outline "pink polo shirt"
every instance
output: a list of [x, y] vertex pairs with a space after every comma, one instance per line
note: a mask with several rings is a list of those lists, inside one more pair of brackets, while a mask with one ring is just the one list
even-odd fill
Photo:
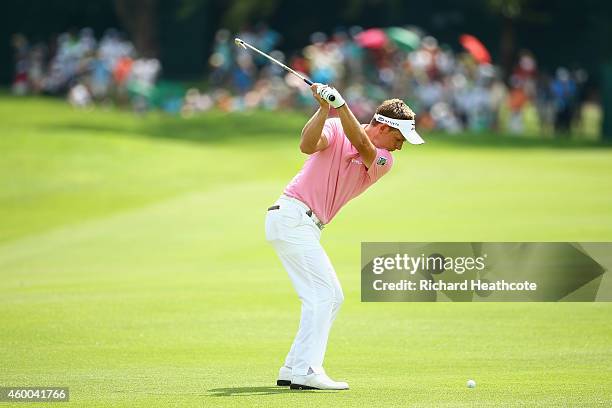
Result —
[[326, 119], [323, 131], [329, 142], [328, 147], [309, 156], [300, 171], [287, 186], [283, 194], [299, 199], [312, 209], [322, 223], [327, 224], [349, 200], [359, 195], [389, 171], [393, 163], [392, 156], [388, 150], [377, 148], [377, 155], [371, 167], [367, 168], [357, 150], [352, 145], [344, 132], [339, 118]]

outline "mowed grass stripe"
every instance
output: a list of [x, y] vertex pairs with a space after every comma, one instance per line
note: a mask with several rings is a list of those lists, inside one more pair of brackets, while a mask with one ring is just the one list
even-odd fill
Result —
[[[54, 100], [4, 98], [0, 98], [0, 144], [7, 159], [0, 162], [0, 197], [0, 278], [0, 314], [3, 326], [0, 336], [0, 385], [60, 384], [70, 386], [72, 403], [82, 406], [264, 406], [268, 407], [409, 406], [607, 406], [611, 403], [612, 353], [612, 307], [606, 303], [567, 304], [503, 303], [457, 304], [366, 304], [359, 301], [359, 244], [368, 240], [517, 240], [606, 241], [612, 237], [611, 193], [604, 185], [612, 167], [610, 148], [502, 139], [461, 136], [431, 138], [426, 146], [397, 152], [395, 169], [362, 197], [349, 204], [323, 233], [323, 241], [343, 283], [346, 301], [331, 335], [326, 367], [331, 376], [351, 382], [349, 392], [297, 393], [274, 387], [275, 376], [298, 325], [299, 303], [285, 272], [262, 236], [265, 211], [303, 162], [295, 144], [305, 115], [262, 112], [227, 116], [217, 111], [189, 121], [155, 115], [139, 119], [122, 112], [77, 112]], [[464, 386], [468, 377], [479, 383], [473, 391]]]

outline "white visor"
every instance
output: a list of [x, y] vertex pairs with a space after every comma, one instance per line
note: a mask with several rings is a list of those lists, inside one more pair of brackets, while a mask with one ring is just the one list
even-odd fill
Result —
[[415, 120], [407, 120], [393, 119], [379, 114], [375, 114], [374, 119], [379, 122], [386, 124], [391, 127], [398, 129], [404, 137], [409, 143], [417, 145], [425, 143], [425, 142], [416, 131], [415, 124]]

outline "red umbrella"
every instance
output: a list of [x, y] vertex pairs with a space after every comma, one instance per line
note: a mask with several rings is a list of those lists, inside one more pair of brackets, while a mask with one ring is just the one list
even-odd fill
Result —
[[374, 28], [363, 31], [355, 36], [356, 41], [361, 47], [375, 49], [383, 48], [387, 43], [387, 36], [383, 30]]
[[468, 34], [462, 34], [459, 39], [460, 44], [473, 56], [475, 60], [481, 64], [491, 64], [491, 58], [489, 52], [479, 39], [473, 36]]

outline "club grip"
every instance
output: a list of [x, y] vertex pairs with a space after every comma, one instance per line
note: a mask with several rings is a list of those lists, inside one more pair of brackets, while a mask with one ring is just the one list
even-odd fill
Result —
[[[330, 95], [326, 98], [323, 99], [327, 99], [330, 103], [331, 102], [335, 101], [335, 97], [334, 95]], [[307, 79], [305, 78], [304, 77], [304, 81], [310, 85], [314, 84], [313, 83]]]

